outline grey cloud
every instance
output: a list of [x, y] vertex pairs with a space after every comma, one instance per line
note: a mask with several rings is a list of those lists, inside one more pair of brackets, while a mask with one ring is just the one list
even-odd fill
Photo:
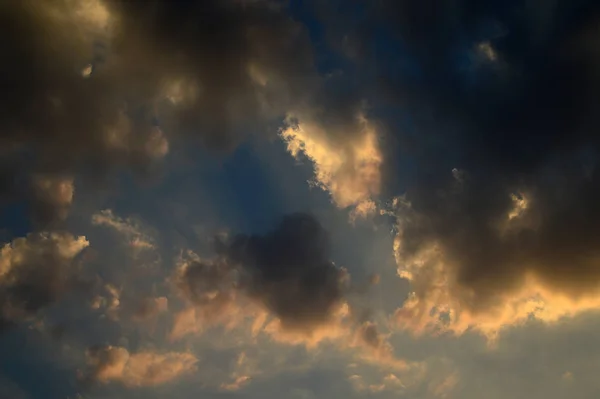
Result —
[[[383, 184], [387, 191], [404, 195], [411, 208], [397, 213], [402, 244], [398, 253], [401, 268], [436, 245], [455, 285], [453, 294], [464, 310], [486, 312], [523, 285], [527, 274], [533, 274], [544, 287], [573, 299], [594, 294], [600, 283], [598, 252], [600, 195], [597, 164], [600, 147], [598, 53], [597, 49], [599, 6], [594, 1], [548, 2], [529, 7], [518, 1], [494, 2], [462, 0], [441, 2], [387, 1], [367, 3], [358, 22], [338, 20], [333, 26], [333, 37], [347, 37], [362, 56], [355, 58], [362, 71], [378, 77], [377, 99], [398, 112], [396, 117], [387, 118], [387, 127], [400, 147], [394, 151], [395, 166], [386, 170]], [[511, 196], [526, 198], [526, 209], [509, 222], [516, 205]], [[332, 9], [319, 5], [325, 23], [333, 18]], [[386, 46], [374, 47], [382, 28], [386, 32]], [[436, 290], [435, 284], [418, 286], [424, 296]], [[463, 171], [463, 179], [453, 176], [452, 169]]]
[[50, 177], [84, 178], [93, 182], [103, 182], [115, 172], [128, 169], [138, 176], [155, 175], [160, 169], [161, 161], [172, 148], [189, 147], [190, 143], [203, 145], [213, 150], [230, 150], [250, 134], [276, 138], [285, 117], [318, 128], [310, 137], [322, 145], [331, 141], [336, 149], [351, 157], [356, 156], [353, 145], [363, 140], [364, 126], [357, 114], [366, 113], [361, 86], [347, 84], [349, 78], [343, 72], [321, 77], [317, 69], [307, 28], [292, 18], [286, 1], [241, 2], [232, 0], [176, 2], [156, 0], [141, 2], [89, 0], [80, 3], [63, 0], [21, 1], [0, 4], [2, 15], [1, 34], [5, 60], [0, 70], [5, 91], [2, 97], [0, 116], [2, 154], [8, 161], [2, 175], [0, 191], [4, 200], [28, 199], [40, 229], [63, 219], [69, 207], [42, 200], [29, 190], [26, 181], [41, 172]]
[[212, 263], [195, 262], [187, 268], [180, 281], [185, 296], [200, 306], [213, 305], [220, 309], [219, 302], [224, 306], [230, 302], [237, 291], [243, 293], [252, 301], [263, 307], [279, 319], [285, 329], [300, 331], [309, 331], [313, 328], [328, 322], [344, 300], [347, 275], [344, 270], [334, 265], [330, 259], [330, 244], [328, 234], [313, 216], [306, 214], [293, 214], [287, 216], [271, 231], [264, 235], [238, 235], [224, 242], [218, 241], [217, 250], [220, 255], [220, 260]]
[[[103, 179], [109, 172], [126, 168], [142, 174], [156, 170], [157, 163], [181, 137], [219, 150], [231, 148], [246, 134], [271, 132], [275, 136], [278, 122], [293, 105], [305, 103], [318, 84], [307, 34], [302, 26], [290, 18], [283, 3], [218, 1], [180, 3], [163, 1], [137, 2], [92, 0], [84, 2], [45, 1], [3, 2], [1, 32], [4, 61], [0, 69], [3, 88], [0, 116], [2, 157], [10, 160], [3, 172], [2, 199], [36, 197], [19, 181], [41, 172], [49, 176], [84, 176], [89, 179]], [[61, 212], [42, 200], [40, 220], [44, 225], [56, 218], [51, 212]]]
[[272, 231], [263, 236], [257, 235], [252, 236], [240, 235], [234, 238], [227, 248], [226, 253], [229, 259], [242, 268], [242, 282], [249, 296], [258, 300], [279, 317], [284, 327], [299, 328], [327, 322], [343, 299], [345, 272], [334, 265], [330, 259], [330, 239], [328, 234], [313, 216], [306, 214], [293, 214], [283, 218], [280, 224]]
[[379, 348], [382, 343], [382, 339], [376, 325], [372, 323], [365, 323], [359, 331], [360, 337], [363, 341], [367, 345], [375, 349]]

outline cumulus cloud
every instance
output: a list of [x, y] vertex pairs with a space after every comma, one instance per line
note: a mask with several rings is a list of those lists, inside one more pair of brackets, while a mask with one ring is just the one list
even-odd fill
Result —
[[299, 121], [294, 128], [286, 122], [281, 133], [294, 157], [302, 152], [315, 164], [315, 184], [331, 192], [333, 201], [341, 207], [358, 206], [355, 217], [371, 214], [372, 200], [380, 191], [380, 167], [382, 160], [375, 123], [364, 112], [360, 90], [347, 91], [341, 78], [320, 76], [314, 64], [312, 48], [306, 28], [291, 18], [284, 1], [255, 2], [219, 1], [178, 3], [156, 0], [150, 2], [45, 0], [40, 3], [29, 1], [3, 4], [2, 43], [6, 60], [1, 71], [6, 80], [0, 117], [2, 154], [11, 159], [1, 191], [4, 200], [44, 196], [41, 220], [64, 219], [67, 204], [73, 200], [64, 191], [62, 199], [39, 191], [56, 186], [36, 182], [34, 193], [18, 189], [15, 176], [43, 174], [46, 182], [82, 177], [97, 179], [124, 168], [143, 174], [153, 171], [179, 138], [220, 149], [233, 148], [246, 134], [276, 135], [278, 121], [285, 117]]
[[[180, 265], [173, 281], [181, 297], [186, 303], [183, 309], [175, 314], [170, 336], [174, 341], [190, 334], [205, 335], [211, 328], [218, 327], [227, 332], [234, 330], [243, 332], [250, 342], [254, 342], [263, 333], [277, 344], [300, 345], [313, 349], [325, 342], [345, 353], [353, 353], [358, 361], [399, 373], [413, 373], [422, 365], [398, 358], [389, 340], [389, 334], [382, 333], [377, 323], [366, 319], [358, 304], [354, 305], [352, 299], [352, 286], [348, 272], [331, 261], [330, 236], [313, 216], [306, 214], [292, 214], [284, 217], [276, 227], [265, 234], [255, 235], [241, 234], [217, 241], [217, 258], [204, 260], [193, 254]], [[227, 389], [236, 387], [238, 377], [245, 383], [248, 372], [235, 377]], [[361, 297], [362, 291], [355, 294]]]
[[[596, 51], [598, 4], [586, 1], [521, 9], [515, 2], [500, 2], [477, 8], [470, 1], [446, 2], [433, 11], [429, 2], [381, 1], [366, 7], [360, 30], [347, 37], [361, 53], [363, 71], [378, 74], [380, 100], [398, 108], [399, 116], [385, 121], [403, 147], [396, 151], [398, 168], [385, 174], [382, 184], [400, 188], [406, 204], [396, 209], [398, 239], [395, 250], [401, 275], [411, 280], [414, 293], [398, 313], [404, 325], [417, 327], [424, 319], [438, 328], [449, 328], [461, 331], [478, 325], [488, 332], [528, 318], [531, 313], [548, 320], [595, 307], [600, 281], [597, 244], [598, 232], [598, 152], [600, 148], [598, 115], [599, 59]], [[369, 27], [390, 26], [386, 50], [376, 53]], [[382, 56], [399, 67], [388, 69], [378, 66]]]
[[[552, 183], [542, 183], [538, 175], [524, 195], [511, 193], [510, 189], [496, 185], [497, 181], [464, 181], [458, 188], [448, 183], [442, 192], [430, 193], [428, 188], [412, 197], [411, 204], [405, 203], [398, 212], [398, 235], [395, 248], [401, 277], [411, 280], [414, 291], [399, 313], [404, 323], [413, 324], [429, 320], [424, 324], [447, 327], [461, 332], [472, 326], [491, 333], [507, 325], [525, 321], [531, 315], [550, 321], [598, 306], [600, 278], [597, 273], [599, 255], [595, 245], [595, 222], [597, 193], [594, 176], [586, 177], [575, 174], [559, 188]], [[554, 170], [554, 178], [559, 178], [564, 172]], [[560, 196], [556, 190], [565, 190]]]
[[190, 333], [199, 333], [213, 326], [222, 325], [229, 329], [238, 326], [249, 318], [257, 316], [256, 309], [241, 300], [235, 273], [226, 262], [203, 260], [193, 253], [189, 253], [187, 259], [182, 259], [173, 280], [179, 295], [188, 305], [174, 315], [173, 326], [170, 336], [174, 341]]
[[[12, 20], [13, 24], [2, 26], [4, 46], [7, 50], [7, 62], [3, 67], [3, 75], [11, 80], [6, 86], [11, 92], [6, 94], [2, 115], [4, 150], [9, 153], [15, 151], [34, 151], [39, 158], [36, 166], [52, 172], [63, 170], [74, 163], [93, 160], [99, 168], [102, 157], [110, 158], [111, 137], [126, 135], [137, 127], [129, 119], [122, 104], [127, 101], [126, 93], [116, 86], [118, 78], [117, 70], [112, 70], [102, 50], [110, 40], [114, 40], [116, 17], [100, 0], [77, 2], [63, 0], [38, 3], [26, 2], [3, 4], [3, 16]], [[152, 134], [151, 124], [147, 122], [145, 127], [138, 123], [137, 138], [126, 139], [127, 150], [140, 155], [147, 136]], [[106, 75], [94, 71], [88, 80], [83, 80], [80, 71], [90, 63], [107, 61]]]
[[257, 235], [238, 235], [223, 249], [228, 259], [241, 269], [240, 283], [250, 298], [258, 301], [279, 318], [284, 327], [301, 329], [327, 322], [332, 314], [343, 303], [344, 287], [347, 282], [347, 273], [342, 269], [334, 265], [331, 259], [331, 245], [329, 235], [315, 218], [306, 214], [293, 214], [283, 218], [280, 224], [272, 231], [263, 236]]
[[101, 383], [118, 382], [129, 387], [151, 387], [171, 382], [195, 370], [197, 361], [194, 355], [184, 352], [168, 352], [162, 353], [151, 351], [142, 351], [135, 353], [130, 353], [126, 348], [111, 346], [101, 346], [90, 348], [86, 354], [87, 360], [91, 369], [89, 377], [92, 381], [96, 381]]
[[82, 236], [76, 237], [67, 233], [33, 233], [25, 237], [16, 239], [9, 244], [5, 244], [0, 252], [0, 298], [1, 305], [0, 324], [8, 324], [28, 320], [40, 310], [59, 300], [77, 281], [78, 270], [74, 260], [78, 254], [88, 246], [89, 242]]
[[[499, 192], [480, 203], [472, 203], [471, 194], [478, 195], [474, 182], [467, 180], [458, 189], [448, 186], [443, 200], [444, 206], [435, 211], [423, 211], [405, 199], [398, 202], [398, 235], [394, 244], [400, 277], [410, 279], [414, 291], [397, 314], [404, 326], [409, 326], [419, 331], [448, 329], [461, 333], [470, 328], [476, 328], [491, 336], [504, 327], [527, 321], [532, 316], [548, 321], [554, 320], [598, 307], [600, 281], [596, 273], [598, 255], [595, 248], [593, 228], [588, 220], [594, 218], [593, 207], [579, 202], [591, 200], [595, 194], [586, 199], [575, 198], [568, 194], [558, 204], [539, 185], [526, 196]], [[592, 183], [571, 181], [574, 186]]]
[[[466, 332], [473, 328], [494, 339], [502, 328], [537, 318], [550, 323], [600, 306], [600, 233], [598, 154], [600, 150], [597, 1], [553, 2], [527, 8], [513, 2], [487, 2], [485, 7], [468, 0], [440, 2], [391, 0], [364, 3], [357, 32], [342, 32], [344, 52], [352, 53], [352, 68], [343, 68], [348, 59], [315, 59], [306, 27], [291, 18], [286, 1], [174, 1], [27, 0], [0, 3], [0, 37], [5, 62], [0, 65], [0, 86], [5, 87], [0, 104], [0, 204], [26, 198], [38, 231], [53, 231], [56, 224], [66, 220], [85, 179], [102, 179], [126, 168], [142, 174], [152, 171], [180, 145], [196, 141], [211, 148], [229, 149], [249, 134], [280, 136], [293, 158], [310, 160], [315, 172], [311, 184], [328, 191], [335, 206], [348, 209], [352, 220], [379, 212], [395, 217], [395, 256], [399, 275], [411, 282], [412, 292], [394, 316], [401, 326], [416, 332]], [[123, 310], [137, 321], [154, 320], [157, 315], [173, 309], [172, 339], [213, 327], [247, 327], [254, 337], [262, 331], [281, 343], [311, 343], [334, 338], [344, 348], [360, 349], [357, 357], [393, 370], [387, 377], [371, 380], [357, 372], [351, 383], [372, 395], [405, 392], [401, 372], [418, 366], [397, 359], [386, 331], [373, 321], [356, 320], [348, 297], [349, 273], [333, 263], [329, 237], [316, 220], [305, 214], [290, 215], [266, 234], [243, 234], [220, 240], [215, 258], [191, 257], [178, 266], [172, 280], [184, 305], [156, 289], [136, 290], [130, 280], [163, 282], [164, 272], [139, 273], [140, 254], [156, 251], [156, 238], [134, 221], [105, 210], [93, 216], [91, 223], [114, 230], [132, 248], [134, 272], [105, 268], [92, 307], [116, 315]], [[0, 255], [0, 324], [30, 320], [38, 311], [59, 300], [75, 280], [77, 257], [88, 244], [85, 238], [54, 232], [32, 234], [4, 246]], [[123, 347], [101, 347], [87, 353], [94, 380], [134, 386], [155, 386], [193, 369], [196, 358], [185, 353], [131, 352]], [[424, 395], [448, 397], [468, 374], [463, 372], [432, 383]], [[238, 372], [221, 389], [234, 390], [244, 386], [252, 373]], [[326, 28], [343, 30], [345, 13], [336, 11]], [[378, 196], [402, 194], [389, 210], [381, 208]], [[348, 70], [321, 76], [325, 63]], [[333, 0], [316, 8], [336, 8]], [[385, 146], [379, 139], [383, 132], [390, 136]]]
[[181, 295], [197, 307], [181, 314], [176, 325], [180, 331], [188, 320], [191, 327], [202, 320], [212, 320], [224, 324], [249, 316], [255, 319], [258, 328], [267, 321], [264, 317], [264, 311], [276, 318], [275, 322], [265, 324], [266, 330], [280, 330], [309, 336], [329, 324], [345, 305], [345, 292], [349, 282], [347, 272], [333, 264], [330, 258], [331, 245], [328, 234], [313, 216], [306, 214], [293, 214], [285, 217], [275, 229], [264, 235], [238, 235], [217, 244], [218, 258], [211, 261], [195, 260], [183, 265], [176, 279]]
[[301, 155], [306, 156], [313, 164], [315, 175], [312, 184], [329, 192], [334, 203], [341, 208], [353, 207], [351, 218], [366, 217], [375, 213], [376, 209], [374, 198], [380, 193], [382, 154], [379, 147], [379, 137], [375, 124], [357, 111], [357, 115], [349, 115], [349, 119], [336, 124], [324, 123], [319, 117], [301, 116], [288, 116], [288, 127], [282, 129], [281, 134], [291, 155], [297, 158]]
[[[61, 179], [65, 176], [103, 177], [109, 172], [125, 168], [144, 173], [155, 169], [155, 165], [169, 153], [173, 136], [185, 136], [214, 148], [231, 148], [246, 132], [265, 132], [272, 119], [283, 116], [292, 103], [309, 95], [316, 82], [308, 36], [302, 27], [287, 16], [284, 6], [274, 7], [275, 2], [243, 2], [227, 1], [191, 2], [184, 4], [155, 0], [151, 2], [46, 0], [39, 2], [29, 0], [22, 2], [5, 2], [0, 6], [2, 11], [1, 37], [6, 61], [1, 70], [5, 89], [0, 113], [2, 156], [11, 159], [2, 188], [3, 200], [9, 196], [30, 197], [28, 193], [14, 187], [20, 175], [37, 175], [43, 172], [45, 181]], [[58, 206], [59, 217], [68, 198], [63, 196], [59, 204], [40, 191], [49, 189], [37, 179], [35, 195], [45, 195], [45, 204]]]

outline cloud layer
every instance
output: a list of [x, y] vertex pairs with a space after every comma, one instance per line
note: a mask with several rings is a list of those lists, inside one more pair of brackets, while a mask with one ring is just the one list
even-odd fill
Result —
[[212, 0], [206, 1], [0, 0], [0, 88], [0, 338], [0, 394], [28, 397], [147, 397], [268, 398], [273, 397], [415, 398], [528, 397], [592, 397], [598, 390], [593, 361], [600, 299], [600, 173], [600, 95], [600, 4], [591, 0], [555, 1], [396, 0], [360, 1]]

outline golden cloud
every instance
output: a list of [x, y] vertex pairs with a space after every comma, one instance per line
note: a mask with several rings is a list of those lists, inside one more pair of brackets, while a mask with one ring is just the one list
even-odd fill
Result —
[[303, 154], [313, 162], [315, 176], [313, 184], [329, 192], [334, 203], [341, 208], [354, 207], [354, 217], [365, 216], [374, 213], [375, 204], [372, 199], [379, 194], [381, 182], [381, 166], [383, 158], [379, 146], [377, 130], [375, 125], [362, 115], [356, 116], [355, 132], [331, 132], [316, 120], [309, 116], [288, 115], [287, 126], [281, 130], [280, 135], [287, 145], [288, 152], [296, 158]]
[[73, 262], [75, 257], [90, 244], [83, 236], [75, 237], [69, 233], [50, 232], [32, 233], [25, 237], [15, 239], [11, 243], [4, 245], [0, 251], [0, 321], [16, 322], [28, 319], [40, 310], [61, 298], [69, 288], [78, 271]]
[[130, 353], [126, 348], [110, 346], [89, 349], [86, 354], [88, 363], [92, 370], [92, 379], [104, 383], [119, 382], [129, 387], [142, 387], [155, 386], [167, 383], [196, 370], [197, 359], [193, 354], [182, 352], [171, 352], [161, 353], [150, 351], [143, 351], [136, 353]]
[[[458, 335], [470, 330], [478, 331], [487, 337], [491, 345], [503, 329], [512, 327], [525, 323], [528, 319], [533, 318], [550, 323], [558, 321], [562, 318], [574, 316], [582, 312], [600, 309], [600, 289], [587, 289], [574, 296], [571, 291], [558, 289], [533, 267], [522, 264], [523, 269], [519, 278], [510, 286], [489, 294], [486, 298], [479, 298], [472, 288], [460, 281], [457, 274], [460, 269], [458, 261], [447, 254], [442, 245], [433, 240], [408, 256], [403, 249], [403, 245], [410, 245], [410, 237], [405, 237], [402, 225], [402, 216], [398, 216], [398, 233], [394, 241], [394, 248], [399, 276], [410, 281], [412, 291], [401, 307], [396, 311], [395, 318], [401, 328], [409, 330], [417, 334], [451, 332]], [[524, 213], [528, 208], [527, 197], [523, 195], [511, 195], [514, 206], [507, 215], [499, 234], [507, 234], [508, 229], [516, 227], [512, 224], [531, 222]], [[414, 218], [419, 216], [412, 212], [410, 203], [400, 198], [395, 201], [395, 206], [404, 207], [405, 216]]]

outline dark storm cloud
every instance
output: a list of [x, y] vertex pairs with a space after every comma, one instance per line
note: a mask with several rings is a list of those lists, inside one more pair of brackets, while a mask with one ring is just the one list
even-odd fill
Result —
[[2, 65], [2, 85], [7, 90], [3, 93], [1, 114], [3, 153], [23, 152], [24, 161], [34, 162], [46, 171], [64, 170], [76, 163], [86, 160], [94, 166], [99, 167], [108, 162], [108, 149], [105, 140], [105, 130], [117, 123], [125, 110], [122, 103], [128, 100], [125, 92], [120, 92], [119, 77], [99, 73], [92, 79], [84, 79], [81, 70], [94, 59], [93, 36], [97, 33], [101, 40], [103, 32], [82, 32], [82, 24], [89, 21], [78, 20], [77, 11], [70, 8], [68, 2], [58, 1], [47, 1], [34, 5], [31, 1], [19, 2], [2, 2], [2, 44], [5, 61]]
[[[527, 272], [533, 272], [546, 286], [574, 297], [597, 288], [600, 283], [600, 266], [598, 246], [600, 238], [600, 175], [595, 165], [600, 137], [598, 114], [600, 107], [597, 43], [600, 37], [597, 27], [600, 8], [597, 2], [504, 2], [446, 1], [442, 3], [400, 1], [383, 3], [384, 20], [392, 26], [396, 41], [403, 44], [403, 55], [418, 66], [418, 78], [386, 77], [386, 93], [413, 117], [413, 131], [400, 133], [408, 147], [404, 155], [415, 160], [418, 166], [405, 195], [412, 205], [413, 217], [403, 218], [401, 255], [407, 260], [433, 243], [438, 244], [460, 287], [473, 294], [462, 304], [471, 309], [486, 309], [500, 295], [520, 286]], [[509, 214], [515, 210], [521, 195], [525, 209], [509, 222]]]
[[[349, 159], [354, 140], [364, 129], [354, 126], [364, 98], [394, 111], [385, 129], [398, 141], [397, 170], [386, 170], [387, 185], [400, 180], [416, 216], [404, 219], [402, 255], [408, 258], [434, 242], [441, 246], [461, 285], [474, 290], [473, 306], [485, 306], [489, 299], [517, 285], [527, 269], [536, 272], [544, 282], [573, 295], [584, 286], [594, 287], [600, 278], [596, 268], [600, 194], [596, 164], [599, 143], [598, 4], [587, 0], [546, 2], [450, 0], [440, 2], [422, 1], [331, 2], [318, 4], [325, 27], [352, 58], [353, 67], [318, 77], [307, 27], [291, 19], [285, 2], [265, 1], [94, 1], [1, 2], [0, 30], [4, 61], [0, 66], [0, 83], [4, 89], [0, 110], [2, 165], [0, 189], [4, 197], [29, 198], [42, 225], [64, 218], [75, 191], [67, 185], [73, 175], [102, 176], [119, 166], [147, 172], [182, 135], [213, 147], [230, 148], [246, 133], [267, 132], [286, 113], [323, 128], [327, 136], [323, 141]], [[255, 249], [229, 254], [242, 264], [268, 264], [264, 254]], [[528, 208], [510, 223], [505, 221], [515, 204], [510, 195], [524, 195]], [[279, 272], [251, 267], [255, 274], [281, 279]], [[291, 306], [285, 302], [274, 304], [268, 296], [261, 298], [272, 308]]]
[[[185, 84], [194, 86], [196, 100], [183, 105], [172, 112], [165, 112], [164, 123], [177, 131], [200, 134], [201, 139], [209, 144], [228, 147], [238, 140], [234, 136], [266, 128], [270, 118], [277, 118], [304, 95], [307, 87], [313, 84], [311, 47], [304, 27], [289, 17], [284, 2], [208, 1], [192, 1], [180, 2], [153, 1], [149, 2], [116, 2], [109, 3], [123, 17], [121, 37], [138, 36], [150, 46], [153, 57], [161, 62], [168, 71], [189, 79]], [[127, 42], [116, 44], [124, 46], [120, 51], [126, 51]]]
[[[393, 36], [405, 46], [403, 54], [418, 66], [420, 78], [409, 80], [397, 75], [398, 83], [390, 85], [394, 95], [415, 117], [418, 129], [438, 130], [441, 139], [454, 139], [460, 153], [458, 158], [463, 168], [484, 167], [507, 174], [523, 174], [531, 171], [551, 154], [574, 148], [587, 139], [597, 143], [596, 131], [587, 124], [595, 122], [594, 107], [598, 105], [596, 91], [599, 77], [594, 69], [594, 25], [597, 21], [598, 6], [589, 1], [561, 2], [539, 2], [534, 5], [520, 1], [445, 1], [434, 7], [432, 2], [386, 2], [382, 10], [394, 24]], [[540, 27], [542, 17], [549, 20]]]
[[248, 276], [247, 285], [248, 294], [264, 303], [272, 312], [280, 318], [284, 326], [301, 326], [306, 324], [326, 322], [342, 300], [344, 272], [333, 264], [330, 259], [331, 251], [329, 235], [313, 216], [305, 214], [294, 214], [283, 218], [282, 222], [272, 231], [262, 236], [251, 236], [241, 235], [234, 238], [227, 250], [227, 254], [231, 261], [241, 266]]
[[[280, 320], [284, 329], [305, 331], [328, 322], [344, 300], [345, 286], [347, 277], [346, 272], [333, 264], [330, 259], [330, 240], [328, 234], [313, 216], [306, 214], [293, 214], [285, 217], [275, 229], [264, 235], [239, 235], [226, 242], [221, 242], [218, 246], [218, 251], [222, 257], [222, 262], [214, 265], [208, 265], [198, 262], [188, 267], [181, 281], [184, 292], [193, 302], [202, 306], [207, 304], [207, 300], [212, 304], [225, 304], [232, 299], [231, 289], [242, 292], [252, 300], [265, 308]], [[216, 295], [204, 295], [215, 291]], [[231, 276], [233, 270], [237, 277]]]
[[[78, 2], [61, 0], [1, 2], [0, 45], [3, 50], [3, 62], [0, 68], [0, 84], [3, 88], [0, 105], [0, 140], [3, 163], [0, 190], [4, 198], [29, 198], [32, 193], [14, 184], [14, 174], [27, 176], [42, 172], [48, 175], [83, 175], [95, 178], [106, 176], [107, 172], [127, 168], [137, 172], [149, 172], [181, 135], [214, 148], [225, 149], [234, 146], [245, 133], [277, 133], [276, 124], [294, 104], [304, 104], [319, 82], [313, 70], [310, 44], [305, 29], [289, 17], [284, 3], [273, 1], [252, 2], [238, 1], [148, 1], [142, 2], [89, 0]], [[51, 207], [45, 207], [41, 219], [44, 223], [53, 220]]]
[[[359, 18], [348, 7], [317, 4], [324, 24], [338, 16], [329, 36], [342, 47], [351, 48], [358, 66], [377, 81], [377, 99], [396, 114], [386, 122], [400, 148], [395, 152], [397, 169], [385, 171], [385, 184], [405, 193], [412, 210], [401, 212], [401, 263], [411, 262], [436, 242], [458, 285], [455, 294], [468, 310], [487, 309], [506, 293], [520, 286], [527, 272], [533, 272], [544, 285], [575, 298], [600, 286], [600, 188], [600, 175], [597, 166], [600, 137], [600, 58], [598, 53], [600, 5], [593, 1], [477, 1], [473, 0], [423, 1], [351, 2], [362, 10]], [[526, 209], [508, 222], [522, 195]], [[416, 289], [435, 290], [433, 283]]]

